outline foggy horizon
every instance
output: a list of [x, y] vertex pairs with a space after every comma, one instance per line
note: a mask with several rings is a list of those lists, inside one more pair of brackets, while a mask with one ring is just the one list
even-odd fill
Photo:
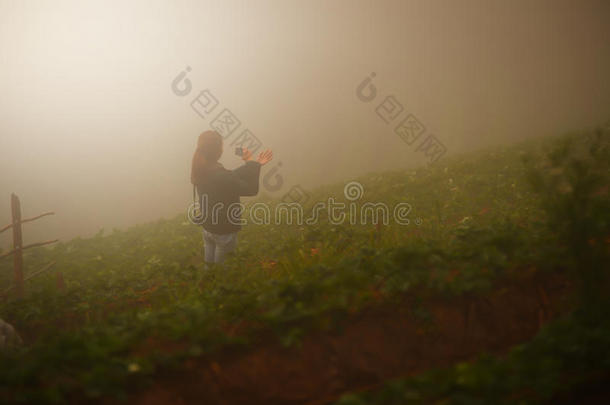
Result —
[[[385, 97], [392, 95], [405, 108], [398, 120], [410, 112], [446, 147], [445, 157], [494, 146], [512, 144], [526, 139], [586, 129], [607, 122], [610, 117], [610, 51], [610, 3], [603, 1], [482, 1], [348, 1], [295, 3], [275, 1], [157, 2], [21, 2], [0, 0], [0, 171], [0, 227], [10, 223], [10, 194], [20, 196], [24, 218], [52, 210], [57, 214], [23, 227], [25, 243], [58, 238], [64, 240], [170, 217], [186, 212], [192, 198], [189, 170], [197, 138], [223, 108], [229, 109], [242, 123], [226, 141], [221, 162], [229, 169], [240, 165], [230, 144], [241, 131], [248, 128], [274, 155], [274, 161], [263, 169], [261, 179], [281, 161], [282, 188], [272, 193], [261, 184], [261, 192], [279, 198], [295, 184], [306, 189], [355, 178], [369, 172], [412, 167], [428, 163], [425, 156], [399, 138], [374, 110]], [[210, 116], [202, 119], [190, 106], [194, 98], [208, 88], [220, 103]], [[356, 87], [373, 72], [377, 98], [368, 104], [357, 97]], [[187, 68], [192, 90], [186, 96], [176, 96], [171, 83]], [[0, 247], [9, 247], [11, 234], [0, 235]]]

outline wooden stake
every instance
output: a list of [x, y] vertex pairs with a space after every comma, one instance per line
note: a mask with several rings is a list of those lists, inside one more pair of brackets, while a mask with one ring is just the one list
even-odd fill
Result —
[[[54, 215], [54, 212], [47, 212], [45, 213], [44, 213], [35, 217], [21, 220], [20, 223], [23, 224], [25, 223], [34, 221], [45, 216]], [[12, 223], [0, 229], [0, 233], [1, 233], [13, 227], [13, 225]]]
[[[24, 282], [25, 282], [46, 271], [53, 267], [56, 263], [57, 262], [53, 261], [45, 266], [41, 269], [31, 274], [24, 278]], [[0, 297], [6, 296], [6, 295], [16, 286], [12, 285], [5, 290], [1, 293], [0, 292]]]
[[55, 240], [40, 242], [21, 247], [20, 249], [14, 249], [1, 255], [0, 254], [0, 258], [3, 258], [13, 254], [18, 250], [19, 250], [23, 251], [34, 247], [38, 247], [43, 246], [54, 243], [60, 241], [57, 239]]
[[14, 259], [14, 278], [16, 294], [18, 298], [22, 298], [24, 290], [23, 286], [24, 282], [23, 277], [23, 266], [22, 243], [21, 212], [20, 200], [15, 194], [11, 194], [11, 200], [13, 241]]

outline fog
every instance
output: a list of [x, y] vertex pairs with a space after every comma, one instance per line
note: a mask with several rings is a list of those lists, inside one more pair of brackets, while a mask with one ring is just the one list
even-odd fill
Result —
[[[21, 197], [24, 218], [51, 210], [57, 214], [24, 226], [25, 243], [56, 238], [68, 239], [185, 213], [191, 199], [190, 164], [196, 140], [223, 108], [229, 109], [242, 123], [226, 141], [222, 163], [229, 168], [240, 164], [229, 145], [246, 128], [276, 155], [261, 176], [276, 170], [261, 192], [279, 198], [297, 184], [307, 190], [317, 185], [354, 178], [365, 173], [428, 164], [427, 156], [394, 134], [395, 123], [411, 113], [446, 147], [446, 156], [535, 137], [592, 127], [610, 119], [610, 3], [606, 1], [301, 1], [0, 1], [0, 228], [10, 222], [10, 193]], [[403, 106], [402, 114], [391, 124], [382, 121], [375, 109], [389, 95]], [[190, 104], [206, 88], [219, 103], [209, 115], [201, 117]], [[365, 103], [357, 94], [358, 86], [374, 72], [375, 100]], [[9, 245], [10, 231], [0, 235], [0, 246]], [[190, 86], [183, 80], [172, 84], [183, 71]]]

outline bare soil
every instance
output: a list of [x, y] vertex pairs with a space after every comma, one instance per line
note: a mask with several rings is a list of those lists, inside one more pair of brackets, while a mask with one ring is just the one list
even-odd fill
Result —
[[[447, 366], [459, 361], [470, 359], [483, 352], [501, 354], [511, 347], [531, 339], [545, 323], [571, 308], [570, 293], [573, 288], [564, 277], [557, 276], [540, 278], [535, 276], [505, 283], [482, 296], [466, 296], [458, 298], [426, 297], [418, 303], [408, 296], [402, 297], [398, 302], [378, 304], [352, 316], [330, 331], [317, 331], [304, 337], [299, 347], [285, 348], [271, 336], [261, 336], [258, 343], [247, 350], [225, 350], [211, 356], [189, 359], [179, 371], [159, 373], [152, 387], [130, 394], [127, 403], [141, 405], [230, 404], [327, 404], [337, 400], [345, 392], [373, 389], [388, 379], [411, 375], [436, 367]], [[104, 403], [116, 403], [110, 399]]]

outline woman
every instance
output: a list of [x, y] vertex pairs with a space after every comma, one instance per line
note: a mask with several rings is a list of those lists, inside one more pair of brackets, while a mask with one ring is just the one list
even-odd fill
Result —
[[227, 254], [236, 248], [237, 234], [241, 227], [238, 222], [241, 215], [239, 208], [240, 196], [253, 196], [258, 193], [260, 172], [261, 166], [271, 161], [273, 156], [271, 151], [267, 150], [261, 153], [256, 161], [250, 160], [253, 154], [246, 149], [242, 148], [242, 159], [246, 162], [243, 166], [231, 171], [224, 168], [218, 161], [223, 152], [223, 140], [220, 134], [214, 131], [205, 131], [199, 136], [196, 150], [193, 157], [191, 172], [191, 181], [196, 191], [202, 212], [202, 219], [206, 266], [210, 263], [221, 263]]

